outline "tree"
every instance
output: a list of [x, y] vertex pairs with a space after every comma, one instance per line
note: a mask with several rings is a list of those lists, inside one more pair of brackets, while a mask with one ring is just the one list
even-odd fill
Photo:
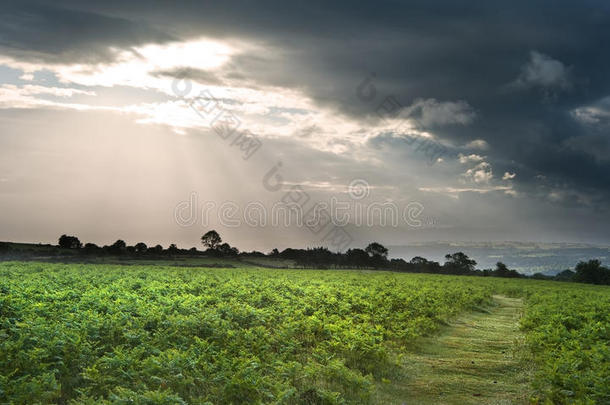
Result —
[[376, 242], [372, 242], [365, 248], [365, 252], [371, 257], [369, 261], [373, 267], [381, 267], [387, 264], [387, 259], [388, 249], [382, 245]]
[[434, 261], [430, 261], [420, 256], [416, 256], [411, 259], [410, 264], [416, 272], [431, 273], [435, 274], [440, 273], [441, 267], [439, 263]]
[[[241, 252], [240, 255], [254, 257], [264, 257], [267, 255], [259, 251], [253, 250], [250, 252]], [[279, 252], [278, 253], [279, 255]]]
[[167, 250], [168, 253], [173, 254], [177, 254], [179, 250], [176, 244], [170, 244]]
[[82, 244], [78, 238], [74, 236], [69, 236], [65, 234], [59, 238], [59, 242], [58, 243], [60, 248], [69, 249], [78, 249], [82, 247]]
[[390, 260], [390, 264], [391, 268], [392, 268], [399, 271], [408, 271], [410, 270], [412, 266], [402, 258], [395, 258]]
[[372, 242], [366, 247], [365, 251], [372, 257], [379, 256], [386, 258], [389, 250], [382, 245], [376, 242]]
[[86, 243], [84, 246], [84, 250], [86, 254], [92, 254], [98, 252], [100, 249], [100, 247], [93, 243]]
[[357, 268], [364, 267], [369, 267], [369, 261], [370, 257], [368, 253], [362, 249], [356, 248], [354, 249], [349, 249], [345, 254], [346, 260], [346, 264]]
[[497, 262], [496, 266], [496, 270], [494, 271], [494, 275], [499, 277], [514, 278], [520, 277], [520, 274], [515, 270], [508, 269], [508, 268], [505, 264], [501, 262]]
[[420, 256], [414, 256], [410, 261], [411, 264], [418, 266], [425, 266], [428, 262], [428, 260], [427, 259]]
[[465, 254], [462, 252], [455, 252], [457, 253], [445, 255], [446, 262], [443, 267], [445, 272], [449, 274], [467, 274], [473, 272], [477, 263], [475, 260], [471, 259]]
[[222, 239], [218, 233], [214, 230], [210, 230], [212, 231], [209, 231], [201, 237], [201, 241], [204, 246], [209, 249], [216, 250], [221, 243], [222, 243]]
[[437, 274], [441, 272], [441, 266], [438, 262], [432, 261], [420, 256], [416, 256], [409, 261], [409, 266], [414, 272], [419, 273], [432, 273]]
[[508, 274], [509, 270], [505, 264], [501, 262], [497, 262], [495, 271], [497, 276], [504, 277]]
[[139, 254], [145, 253], [148, 249], [147, 245], [145, 243], [141, 242], [140, 242], [135, 245], [135, 249], [136, 253], [141, 253]]
[[163, 247], [159, 244], [158, 244], [153, 247], [149, 249], [148, 248], [148, 252], [155, 254], [161, 254], [163, 251]]
[[126, 249], [126, 243], [122, 240], [119, 239], [109, 247], [109, 251], [113, 253], [123, 253]]
[[239, 253], [238, 249], [234, 247], [232, 247], [227, 243], [223, 243], [215, 249], [220, 255], [225, 256], [237, 256]]
[[610, 284], [610, 269], [602, 266], [600, 260], [594, 259], [596, 260], [590, 260], [587, 262], [579, 262], [575, 268], [576, 272], [574, 276], [574, 281], [586, 283], [597, 284]]

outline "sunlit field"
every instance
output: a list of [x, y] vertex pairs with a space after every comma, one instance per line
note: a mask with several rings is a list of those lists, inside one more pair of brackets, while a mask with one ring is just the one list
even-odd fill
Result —
[[561, 282], [360, 271], [332, 271], [247, 268], [180, 268], [176, 267], [63, 264], [9, 262], [0, 264], [0, 402], [15, 404], [71, 403], [200, 404], [259, 403], [312, 404], [379, 403], [379, 393], [402, 381], [417, 379], [404, 364], [422, 338], [430, 342], [452, 319], [469, 313], [484, 318], [500, 296], [523, 299], [524, 307], [516, 321], [525, 340], [513, 343], [520, 354], [512, 364], [532, 372], [531, 382], [527, 384], [528, 399], [536, 403], [607, 403], [610, 399], [608, 327], [610, 308], [610, 288]]

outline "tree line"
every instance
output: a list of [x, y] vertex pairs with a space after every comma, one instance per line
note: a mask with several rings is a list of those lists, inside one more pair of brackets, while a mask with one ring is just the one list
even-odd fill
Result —
[[[503, 262], [497, 262], [495, 269], [476, 269], [477, 262], [462, 252], [447, 254], [443, 264], [416, 255], [409, 262], [401, 258], [388, 258], [388, 249], [378, 242], [372, 242], [363, 249], [353, 248], [343, 253], [330, 251], [327, 247], [318, 247], [302, 249], [288, 248], [281, 251], [274, 249], [267, 254], [257, 251], [243, 252], [223, 241], [217, 231], [211, 229], [199, 239], [205, 250], [199, 250], [195, 247], [188, 249], [179, 249], [176, 244], [170, 244], [167, 250], [158, 244], [151, 247], [142, 242], [130, 246], [120, 239], [109, 245], [101, 246], [91, 243], [83, 244], [77, 237], [64, 234], [58, 239], [58, 248], [73, 251], [86, 255], [123, 255], [138, 257], [178, 256], [183, 255], [194, 256], [248, 258], [266, 257], [293, 261], [296, 267], [305, 268], [335, 269], [344, 268], [387, 270], [402, 272], [478, 276], [489, 277], [522, 278], [529, 277], [509, 268]], [[578, 263], [574, 270], [567, 269], [553, 276], [537, 273], [528, 278], [562, 281], [570, 281], [610, 285], [610, 269], [603, 266], [599, 260], [591, 260]], [[0, 243], [0, 254], [10, 249], [7, 244]]]

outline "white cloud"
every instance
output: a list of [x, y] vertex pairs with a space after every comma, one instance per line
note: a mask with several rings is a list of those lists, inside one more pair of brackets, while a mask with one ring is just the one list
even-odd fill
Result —
[[469, 149], [488, 150], [489, 148], [489, 144], [484, 140], [480, 139], [476, 139], [467, 143], [464, 147]]
[[59, 108], [80, 110], [91, 109], [102, 109], [119, 111], [120, 110], [112, 107], [107, 107], [89, 106], [85, 104], [70, 103], [54, 101], [36, 97], [40, 95], [50, 95], [58, 97], [67, 98], [77, 95], [96, 95], [93, 92], [70, 88], [63, 88], [28, 85], [21, 87], [5, 84], [0, 87], [0, 109], [19, 109], [42, 108]]
[[459, 157], [459, 162], [463, 164], [471, 162], [479, 162], [484, 160], [484, 157], [476, 154], [464, 155], [460, 153], [458, 157]]
[[514, 173], [505, 172], [502, 178], [502, 180], [510, 180], [515, 178], [516, 176], [516, 174]]
[[444, 194], [450, 197], [454, 198], [458, 198], [459, 194], [469, 192], [481, 194], [486, 194], [491, 192], [502, 191], [507, 194], [512, 194], [516, 195], [516, 192], [513, 191], [511, 186], [491, 186], [489, 187], [422, 187], [418, 188], [419, 191], [426, 192]]
[[466, 102], [462, 100], [441, 102], [432, 98], [430, 99], [418, 99], [411, 105], [403, 109], [400, 114], [403, 117], [410, 119], [420, 127], [425, 128], [455, 124], [466, 125], [470, 124], [476, 118], [476, 114], [470, 105]]
[[[26, 85], [18, 89], [22, 95], [50, 95], [60, 97], [71, 97], [75, 95], [83, 95], [94, 96], [97, 94], [93, 91], [89, 91], [71, 88], [48, 87], [36, 85]], [[15, 85], [11, 87], [17, 88]]]
[[493, 177], [492, 169], [490, 164], [486, 162], [481, 162], [474, 167], [466, 171], [462, 176], [465, 180], [473, 182], [477, 184], [488, 184]]
[[610, 124], [610, 96], [608, 96], [595, 103], [576, 108], [571, 111], [571, 114], [573, 118], [582, 124], [590, 126], [602, 126]]
[[[26, 62], [0, 55], [0, 64], [21, 70], [24, 78], [35, 79], [34, 73], [41, 71], [50, 72], [61, 83], [75, 87], [130, 87], [165, 94], [165, 101], [139, 103], [118, 107], [106, 107], [80, 100], [78, 104], [49, 100], [45, 95], [65, 98], [81, 95], [95, 96], [95, 92], [68, 87], [46, 87], [35, 84], [0, 88], [0, 108], [27, 108], [102, 109], [134, 114], [138, 123], [170, 126], [177, 133], [185, 134], [187, 129], [210, 129], [210, 120], [206, 120], [190, 108], [188, 103], [205, 89], [222, 102], [222, 109], [236, 115], [241, 123], [240, 130], [248, 130], [260, 138], [291, 137], [315, 149], [335, 153], [353, 153], [372, 137], [389, 132], [400, 136], [409, 135], [441, 142], [427, 127], [455, 124], [466, 125], [476, 119], [476, 113], [466, 101], [439, 101], [435, 99], [418, 99], [404, 111], [410, 118], [398, 117], [380, 122], [362, 122], [351, 117], [339, 114], [329, 107], [320, 106], [300, 89], [261, 85], [252, 86], [247, 78], [231, 79], [226, 73], [232, 58], [245, 52], [254, 53], [264, 50], [261, 45], [231, 40], [217, 41], [200, 39], [180, 43], [150, 44], [128, 49], [111, 49], [116, 56], [112, 62], [84, 64], [55, 64]], [[173, 79], [158, 73], [162, 71], [181, 71], [185, 69], [195, 69], [219, 78], [215, 85], [205, 85], [193, 81], [187, 95], [176, 95], [172, 87]], [[480, 141], [479, 147], [487, 145], [484, 141]], [[317, 130], [311, 131], [314, 122]]]
[[54, 73], [61, 83], [73, 83], [85, 86], [101, 86], [105, 87], [120, 86], [126, 86], [147, 89], [154, 89], [171, 95], [171, 81], [158, 75], [158, 71], [169, 70], [176, 68], [191, 68], [203, 70], [217, 70], [229, 61], [231, 56], [248, 47], [244, 44], [235, 42], [230, 43], [226, 42], [213, 41], [208, 39], [199, 39], [194, 41], [168, 43], [163, 45], [151, 44], [126, 50], [122, 49], [111, 49], [116, 55], [114, 62], [91, 64], [71, 64], [67, 65], [24, 62], [5, 56], [0, 55], [0, 64], [24, 71], [25, 78], [32, 77], [33, 73], [45, 70]]

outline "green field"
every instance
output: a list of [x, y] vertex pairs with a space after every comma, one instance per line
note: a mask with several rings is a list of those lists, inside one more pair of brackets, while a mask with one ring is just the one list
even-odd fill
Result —
[[150, 404], [210, 404], [267, 403], [290, 404], [395, 403], [499, 403], [582, 404], [610, 403], [609, 287], [544, 281], [361, 271], [169, 267], [155, 265], [63, 264], [9, 262], [0, 264], [0, 403], [15, 404], [77, 403]]

